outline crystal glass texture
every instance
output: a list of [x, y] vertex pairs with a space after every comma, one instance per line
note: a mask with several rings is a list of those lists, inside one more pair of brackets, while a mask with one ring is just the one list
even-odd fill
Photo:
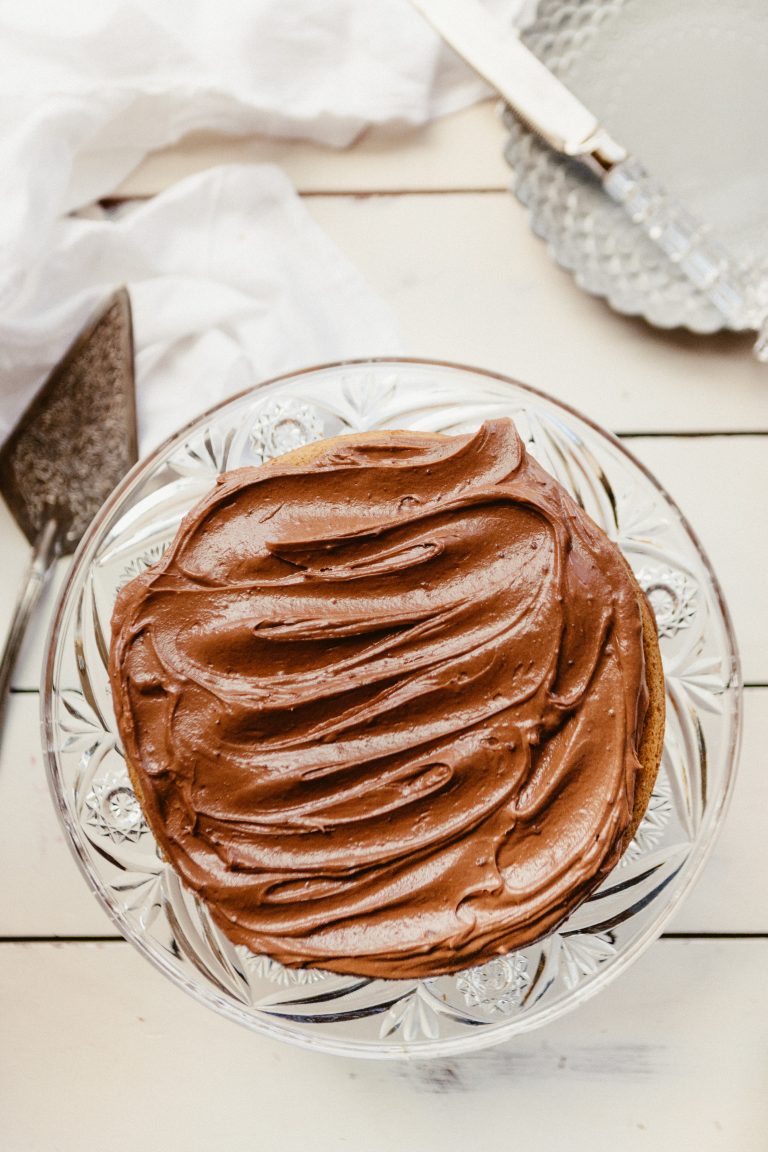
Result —
[[[701, 867], [723, 815], [733, 776], [739, 731], [740, 691], [738, 664], [728, 613], [707, 558], [674, 503], [619, 442], [574, 412], [530, 389], [490, 373], [420, 361], [369, 361], [321, 367], [264, 384], [196, 420], [137, 467], [103, 507], [84, 540], [58, 604], [48, 647], [43, 698], [43, 731], [51, 787], [67, 836], [87, 881], [122, 933], [174, 982], [226, 1016], [260, 1031], [316, 1049], [367, 1057], [414, 1057], [454, 1054], [484, 1046], [545, 1023], [578, 1005], [620, 973], [659, 934]], [[287, 968], [230, 943], [160, 855], [132, 792], [113, 716], [106, 667], [112, 606], [119, 588], [161, 556], [183, 516], [226, 469], [260, 463], [275, 453], [321, 437], [388, 427], [460, 434], [498, 416], [512, 416], [529, 449], [621, 547], [657, 614], [667, 690], [667, 730], [661, 770], [646, 817], [623, 860], [601, 888], [554, 933], [533, 946], [455, 975], [415, 981], [368, 980]]]

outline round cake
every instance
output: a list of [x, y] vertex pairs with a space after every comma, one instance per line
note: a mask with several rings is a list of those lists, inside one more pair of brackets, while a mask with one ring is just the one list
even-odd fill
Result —
[[187, 886], [201, 897], [227, 938], [285, 964], [394, 980], [450, 973], [524, 946], [554, 930], [615, 866], [644, 813], [660, 762], [664, 723], [663, 676], [653, 615], [620, 551], [528, 453], [510, 420], [499, 419], [466, 436], [379, 432], [318, 442], [258, 467], [233, 470], [186, 516], [162, 560], [122, 589], [113, 614], [110, 674], [115, 712], [132, 781], [159, 848]]

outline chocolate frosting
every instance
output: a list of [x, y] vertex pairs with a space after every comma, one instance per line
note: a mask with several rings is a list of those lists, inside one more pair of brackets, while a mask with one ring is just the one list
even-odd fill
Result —
[[363, 441], [337, 439], [307, 464], [284, 460], [228, 473], [185, 520], [162, 560], [122, 590], [115, 608], [110, 668], [116, 717], [144, 810], [162, 851], [230, 939], [284, 963], [372, 976], [406, 978], [450, 972], [524, 945], [552, 930], [614, 867], [631, 820], [640, 735], [647, 705], [638, 590], [617, 549], [526, 451], [511, 422], [497, 419], [467, 437], [375, 432]]

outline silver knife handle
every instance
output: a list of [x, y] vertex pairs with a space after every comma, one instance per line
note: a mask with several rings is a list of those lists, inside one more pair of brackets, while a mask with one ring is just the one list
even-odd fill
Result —
[[736, 265], [727, 250], [709, 236], [705, 225], [675, 201], [647, 172], [640, 162], [631, 156], [609, 169], [603, 177], [604, 189], [644, 231], [696, 287], [705, 293], [728, 323], [736, 329], [748, 327], [760, 328], [762, 315], [755, 287], [745, 272]]
[[3, 734], [3, 723], [12, 673], [30, 616], [40, 596], [58, 548], [58, 526], [56, 520], [52, 518], [43, 525], [37, 537], [18, 600], [15, 606], [10, 628], [0, 660], [0, 741]]

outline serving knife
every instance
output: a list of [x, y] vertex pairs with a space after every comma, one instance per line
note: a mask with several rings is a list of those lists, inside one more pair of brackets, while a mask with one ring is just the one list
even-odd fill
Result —
[[755, 353], [761, 361], [768, 361], [768, 303], [762, 299], [760, 288], [723, 244], [711, 237], [707, 226], [676, 201], [653, 178], [638, 159], [610, 135], [588, 108], [523, 44], [513, 29], [499, 22], [479, 0], [411, 0], [414, 5], [442, 37], [502, 97], [520, 120], [558, 152], [584, 164], [601, 183], [605, 191], [699, 290], [705, 293], [731, 328], [757, 330]]

